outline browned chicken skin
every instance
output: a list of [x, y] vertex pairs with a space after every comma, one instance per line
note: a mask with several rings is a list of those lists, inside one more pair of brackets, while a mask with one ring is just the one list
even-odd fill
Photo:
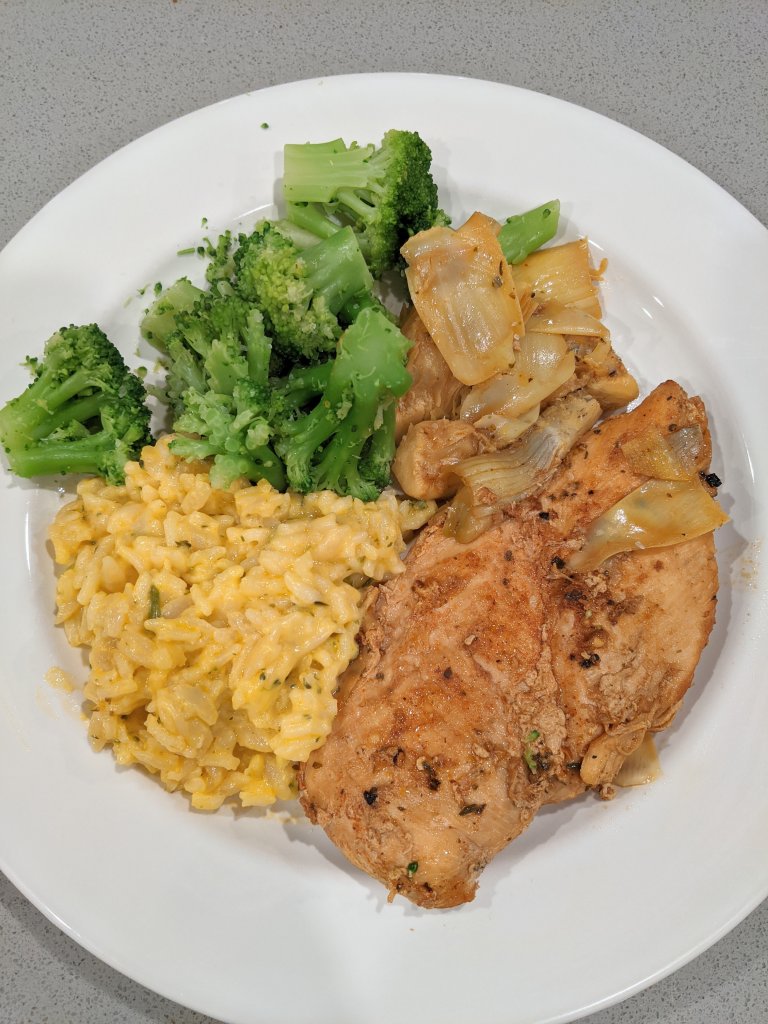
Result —
[[647, 479], [632, 472], [618, 443], [651, 424], [702, 427], [709, 461], [709, 438], [703, 406], [669, 381], [655, 390], [635, 411], [604, 422], [581, 441], [542, 493], [514, 506], [505, 522], [465, 546], [444, 535], [440, 516], [422, 533], [408, 556], [406, 573], [378, 588], [360, 632], [361, 653], [340, 682], [338, 716], [326, 744], [309, 759], [301, 776], [303, 806], [354, 864], [423, 907], [452, 907], [472, 899], [482, 867], [527, 826], [540, 806], [609, 783], [646, 732], [667, 726], [684, 696], [714, 621], [717, 575], [712, 534], [669, 548], [615, 556], [596, 572], [568, 577], [563, 563], [592, 520]]

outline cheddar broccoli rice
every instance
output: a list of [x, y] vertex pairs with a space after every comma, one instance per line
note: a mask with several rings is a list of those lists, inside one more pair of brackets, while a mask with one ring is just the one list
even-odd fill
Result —
[[355, 638], [361, 619], [365, 583], [402, 572], [403, 528], [420, 526], [433, 509], [418, 510], [388, 494], [370, 503], [325, 492], [303, 495], [280, 493], [263, 480], [255, 485], [236, 483], [227, 491], [213, 489], [205, 463], [190, 463], [173, 456], [167, 436], [143, 452], [142, 463], [128, 463], [123, 487], [88, 478], [79, 484], [76, 499], [61, 509], [49, 531], [57, 563], [64, 568], [57, 585], [58, 619], [71, 645], [90, 647], [90, 672], [84, 691], [91, 743], [97, 750], [110, 745], [119, 765], [140, 764], [171, 790], [184, 789], [197, 809], [214, 810], [232, 796], [245, 805], [264, 805], [296, 796], [294, 765], [323, 743], [337, 710], [333, 693], [337, 679], [357, 653]]

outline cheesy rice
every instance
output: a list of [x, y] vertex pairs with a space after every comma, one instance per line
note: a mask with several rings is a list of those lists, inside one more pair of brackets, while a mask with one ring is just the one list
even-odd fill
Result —
[[213, 810], [229, 797], [238, 797], [243, 805], [265, 805], [297, 795], [294, 765], [323, 743], [335, 717], [335, 682], [357, 653], [355, 638], [361, 619], [365, 582], [402, 573], [403, 528], [421, 525], [433, 508], [415, 509], [387, 494], [370, 503], [325, 492], [303, 495], [276, 492], [267, 482], [234, 484], [227, 492], [212, 488], [205, 463], [188, 463], [172, 455], [167, 436], [143, 451], [142, 463], [128, 463], [123, 487], [90, 478], [78, 484], [76, 500], [61, 509], [50, 529], [56, 562], [64, 568], [57, 585], [58, 618], [71, 645], [90, 647], [90, 674], [85, 687], [91, 744], [98, 750], [109, 744], [119, 765], [138, 764], [159, 777], [168, 790], [185, 789], [195, 808]]

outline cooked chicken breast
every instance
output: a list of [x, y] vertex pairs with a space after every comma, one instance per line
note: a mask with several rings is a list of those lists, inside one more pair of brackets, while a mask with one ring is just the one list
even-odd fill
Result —
[[584, 437], [543, 492], [512, 507], [505, 521], [466, 546], [444, 535], [440, 516], [423, 532], [409, 554], [405, 573], [376, 590], [360, 634], [360, 654], [340, 682], [338, 717], [324, 746], [309, 758], [301, 777], [303, 806], [354, 864], [422, 907], [450, 907], [472, 900], [483, 866], [530, 823], [540, 805], [573, 796], [590, 787], [606, 787], [646, 732], [669, 724], [686, 691], [714, 621], [717, 573], [711, 534], [670, 548], [617, 555], [591, 573], [569, 577], [563, 563], [595, 518], [643, 482], [623, 457], [620, 444], [649, 426], [701, 426], [706, 444], [702, 465], [710, 459], [704, 406], [670, 381], [656, 389], [636, 410], [607, 421]]

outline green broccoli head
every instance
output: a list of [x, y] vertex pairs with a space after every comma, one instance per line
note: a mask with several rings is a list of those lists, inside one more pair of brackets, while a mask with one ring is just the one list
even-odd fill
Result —
[[152, 442], [149, 428], [150, 416], [143, 383], [129, 371], [120, 353], [99, 328], [92, 325], [63, 327], [46, 342], [42, 358], [32, 361], [36, 378], [23, 393], [10, 401], [0, 412], [0, 437], [13, 472], [24, 477], [74, 472], [99, 474], [112, 483], [121, 483], [124, 478], [124, 466], [127, 461], [138, 458], [144, 445]]
[[175, 332], [168, 339], [166, 347], [166, 377], [164, 391], [161, 395], [168, 404], [176, 417], [184, 411], [184, 396], [187, 391], [204, 392], [207, 388], [207, 380], [202, 360], [196, 352], [187, 346], [181, 333]]
[[384, 465], [387, 453], [393, 453], [394, 425], [392, 403], [410, 387], [411, 378], [404, 365], [410, 343], [384, 314], [369, 308], [363, 310], [341, 338], [337, 355], [331, 366], [326, 386], [311, 410], [283, 420], [278, 426], [277, 452], [284, 458], [289, 485], [302, 492], [326, 489], [368, 500], [374, 499], [389, 479], [389, 464]]
[[297, 246], [266, 220], [247, 236], [241, 235], [234, 259], [236, 290], [240, 296], [260, 309], [264, 316], [267, 327], [280, 351], [292, 359], [312, 360], [333, 351], [341, 330], [337, 319], [321, 295], [315, 297]]
[[201, 293], [191, 310], [177, 312], [175, 316], [175, 328], [165, 340], [167, 374], [165, 396], [175, 415], [179, 415], [185, 407], [184, 396], [190, 389], [200, 393], [212, 392], [231, 396], [238, 381], [257, 375], [265, 381], [270, 358], [271, 344], [265, 333], [261, 313], [236, 294], [223, 296], [213, 292]]
[[204, 293], [185, 277], [178, 280], [159, 295], [146, 312], [142, 320], [140, 328], [143, 337], [161, 351], [165, 350], [169, 337], [176, 328], [176, 315], [191, 310]]
[[241, 235], [234, 257], [236, 292], [246, 301], [255, 305], [263, 313], [265, 329], [272, 338], [275, 352], [289, 363], [301, 362], [310, 363], [327, 356], [334, 351], [342, 330], [339, 315], [346, 303], [354, 297], [371, 291], [373, 281], [353, 232], [349, 229], [302, 250], [272, 222], [264, 221], [249, 236]]
[[129, 461], [138, 461], [145, 446], [154, 442], [150, 429], [150, 412], [145, 403], [146, 395], [143, 383], [132, 373], [126, 378], [117, 398], [111, 399], [105, 404], [100, 413], [101, 430], [94, 433], [93, 439], [99, 442], [98, 462], [95, 472], [114, 485], [124, 483], [124, 466]]
[[448, 220], [438, 205], [438, 191], [431, 172], [432, 152], [417, 132], [393, 129], [386, 133], [379, 147], [352, 145], [348, 147], [340, 139], [329, 143], [285, 146], [284, 192], [290, 219], [303, 229], [322, 236], [345, 224], [352, 225], [374, 278], [399, 264], [399, 249], [411, 235]]
[[190, 391], [183, 396], [184, 412], [174, 421], [174, 429], [194, 436], [182, 436], [172, 439], [170, 447], [174, 453], [188, 459], [214, 458], [210, 474], [213, 486], [226, 489], [236, 479], [243, 477], [252, 481], [267, 479], [276, 489], [284, 489], [285, 479], [282, 464], [269, 445], [273, 430], [270, 424], [271, 398], [269, 387], [244, 378], [236, 383], [232, 395]]

